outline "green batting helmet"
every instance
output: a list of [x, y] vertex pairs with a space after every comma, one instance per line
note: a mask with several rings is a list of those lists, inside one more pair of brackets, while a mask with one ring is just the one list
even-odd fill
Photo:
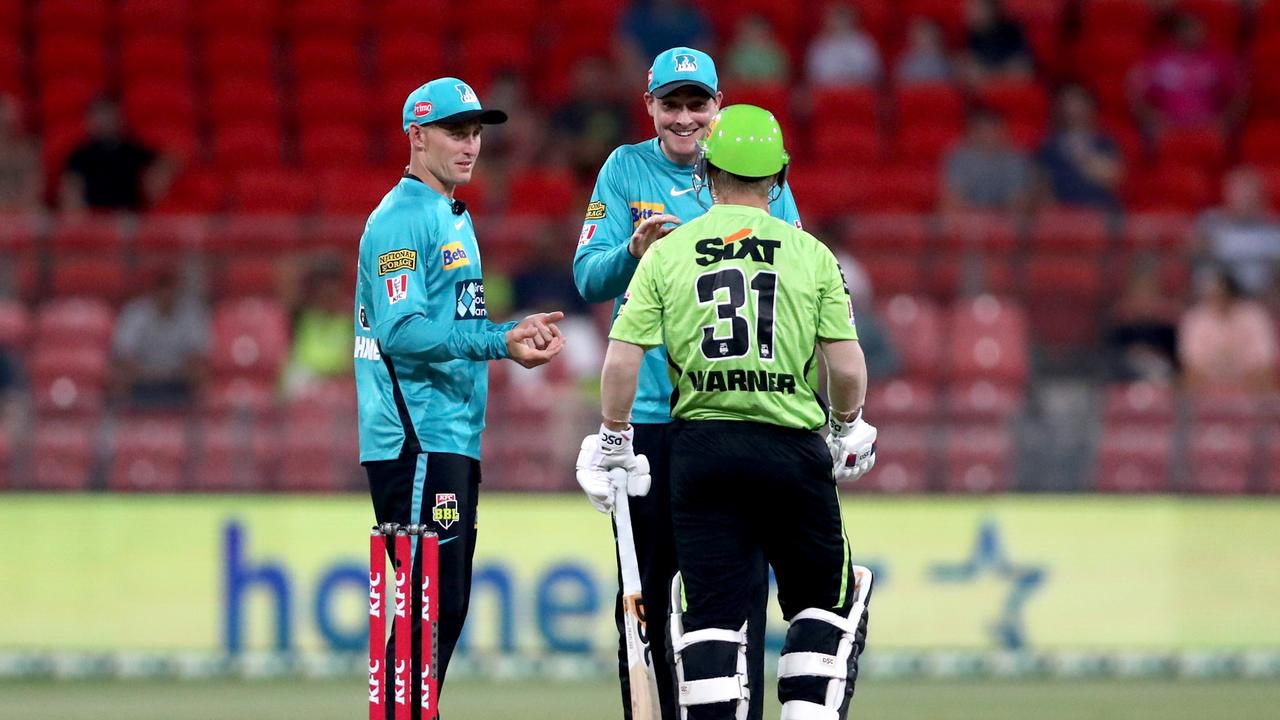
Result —
[[740, 104], [723, 108], [709, 123], [707, 137], [699, 143], [705, 161], [725, 171], [747, 178], [761, 178], [779, 173], [789, 164], [789, 156], [784, 148], [782, 131], [773, 114], [762, 108], [752, 105]]

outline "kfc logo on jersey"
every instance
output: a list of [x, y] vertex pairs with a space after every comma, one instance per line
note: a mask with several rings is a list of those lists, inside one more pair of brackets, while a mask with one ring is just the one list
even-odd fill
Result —
[[386, 287], [389, 303], [394, 304], [407, 298], [407, 291], [408, 275], [403, 274], [398, 276], [393, 277], [386, 279]]
[[597, 225], [593, 223], [588, 223], [583, 226], [578, 243], [579, 248], [580, 247], [589, 243], [593, 237], [596, 230]]
[[415, 117], [420, 118], [425, 117], [432, 112], [433, 106], [431, 102], [427, 101], [419, 101], [414, 104], [413, 112]]

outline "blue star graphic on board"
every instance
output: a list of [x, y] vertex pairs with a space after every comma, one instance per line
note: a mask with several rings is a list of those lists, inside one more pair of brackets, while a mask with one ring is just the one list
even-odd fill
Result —
[[972, 582], [985, 575], [993, 575], [1009, 583], [1009, 588], [1000, 616], [991, 629], [998, 646], [1008, 650], [1018, 650], [1027, 646], [1022, 611], [1030, 595], [1043, 584], [1048, 571], [1040, 566], [1016, 564], [1009, 559], [1001, 537], [998, 525], [991, 519], [983, 521], [979, 528], [977, 540], [969, 559], [957, 564], [936, 563], [929, 572], [935, 581], [955, 583]]

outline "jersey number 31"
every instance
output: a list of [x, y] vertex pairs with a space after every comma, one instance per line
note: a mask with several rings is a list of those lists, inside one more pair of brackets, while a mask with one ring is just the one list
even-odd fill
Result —
[[[747, 356], [752, 347], [751, 329], [746, 318], [739, 314], [746, 304], [748, 283], [742, 269], [727, 268], [700, 275], [696, 281], [697, 300], [700, 305], [715, 304], [717, 321], [730, 320], [731, 334], [727, 337], [717, 337], [716, 332], [717, 323], [702, 327], [701, 352], [709, 361]], [[761, 271], [753, 275], [749, 284], [755, 303], [755, 346], [760, 360], [772, 360], [774, 355], [774, 310], [777, 285], [777, 272]], [[717, 302], [716, 295], [720, 289], [728, 290], [727, 302]]]

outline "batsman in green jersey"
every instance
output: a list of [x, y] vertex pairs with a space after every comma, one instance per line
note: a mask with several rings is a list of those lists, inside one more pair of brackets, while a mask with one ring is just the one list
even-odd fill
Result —
[[[836, 481], [857, 479], [874, 465], [876, 430], [861, 418], [867, 378], [847, 288], [833, 253], [813, 236], [768, 214], [769, 202], [784, 182], [788, 160], [780, 127], [771, 113], [752, 105], [727, 106], [710, 124], [693, 182], [707, 184], [715, 203], [707, 213], [670, 232], [642, 257], [612, 331], [602, 375], [602, 420], [598, 454], [601, 471], [638, 464], [627, 435], [638, 370], [647, 347], [666, 346], [672, 378], [675, 428], [671, 454], [671, 500], [679, 574], [673, 584], [669, 641], [675, 663], [682, 720], [745, 718], [751, 692], [746, 673], [748, 598], [742, 591], [755, 560], [762, 555], [776, 572], [779, 603], [790, 624], [779, 663], [778, 691], [784, 720], [841, 720], [846, 717], [865, 641], [872, 574], [852, 562], [842, 523]], [[817, 391], [818, 353], [825, 360], [830, 408]], [[829, 423], [827, 440], [817, 432]]]

